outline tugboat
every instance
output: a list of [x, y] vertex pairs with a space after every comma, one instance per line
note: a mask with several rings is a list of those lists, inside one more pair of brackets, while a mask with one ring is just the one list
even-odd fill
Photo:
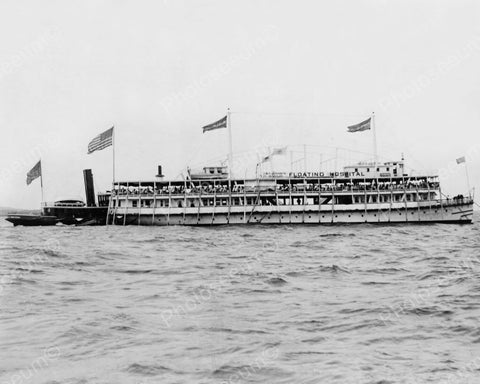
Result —
[[84, 176], [86, 199], [86, 205], [83, 201], [76, 199], [59, 200], [51, 203], [45, 202], [42, 203], [41, 215], [23, 215], [12, 213], [7, 216], [6, 220], [10, 222], [15, 226], [51, 226], [59, 224], [84, 226], [91, 225], [105, 225], [108, 206], [110, 197], [110, 193], [100, 193], [97, 195], [98, 199], [98, 205], [95, 200], [94, 187], [92, 171], [88, 169], [83, 170]]

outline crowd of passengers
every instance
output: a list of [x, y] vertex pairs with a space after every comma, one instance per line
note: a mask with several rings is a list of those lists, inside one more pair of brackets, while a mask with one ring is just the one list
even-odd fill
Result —
[[[273, 186], [260, 186], [256, 187], [237, 184], [232, 185], [232, 193], [236, 193], [266, 191], [291, 192], [316, 191], [350, 191], [393, 190], [416, 189], [438, 189], [439, 182], [414, 181], [396, 184], [394, 183], [364, 183], [356, 184], [352, 183], [332, 184], [277, 184], [276, 188]], [[159, 188], [155, 188], [151, 186], [143, 187], [131, 187], [121, 186], [112, 192], [116, 195], [146, 195], [185, 194], [214, 194], [229, 193], [229, 188], [227, 184], [214, 184], [190, 185], [165, 186]]]

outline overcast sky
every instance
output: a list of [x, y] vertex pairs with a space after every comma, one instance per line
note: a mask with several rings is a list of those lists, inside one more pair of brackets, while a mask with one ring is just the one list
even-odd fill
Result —
[[[455, 164], [455, 159], [466, 154], [472, 187], [480, 182], [480, 1], [380, 1], [185, 0], [127, 1], [35, 1], [3, 0], [0, 4], [0, 125], [1, 129], [0, 206], [36, 208], [40, 202], [39, 179], [26, 187], [25, 174], [42, 157], [46, 201], [64, 197], [84, 197], [82, 169], [92, 167], [98, 190], [107, 189], [112, 180], [112, 148], [87, 156], [88, 141], [114, 124], [116, 132], [117, 179], [144, 180], [155, 176], [157, 163], [163, 165], [166, 176], [174, 178], [189, 164], [195, 167], [221, 160], [227, 153], [226, 129], [202, 134], [201, 127], [224, 116], [228, 107], [232, 110], [232, 128], [237, 162], [236, 173], [256, 162], [256, 152], [262, 153], [262, 148], [290, 145], [295, 161], [301, 157], [302, 143], [309, 144], [308, 168], [312, 171], [335, 166], [331, 160], [334, 147], [350, 148], [358, 152], [338, 151], [344, 162], [372, 159], [372, 132], [348, 134], [346, 128], [375, 112], [379, 153], [382, 159], [399, 159], [403, 152], [408, 166], [418, 171], [442, 170], [444, 191], [453, 194], [467, 191], [465, 168]], [[277, 159], [264, 170], [288, 167], [289, 159]]]

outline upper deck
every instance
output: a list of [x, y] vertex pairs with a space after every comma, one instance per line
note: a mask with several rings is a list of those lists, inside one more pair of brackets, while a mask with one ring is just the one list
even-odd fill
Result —
[[120, 181], [114, 183], [114, 194], [136, 194], [140, 193], [153, 194], [184, 193], [238, 193], [264, 191], [278, 192], [297, 191], [361, 191], [384, 190], [438, 190], [440, 186], [437, 176], [380, 177], [371, 178], [356, 176], [349, 176], [341, 174], [333, 177], [317, 176], [304, 174], [302, 178], [297, 175], [290, 177], [264, 177], [256, 179], [241, 179], [223, 180], [215, 179], [162, 181]]

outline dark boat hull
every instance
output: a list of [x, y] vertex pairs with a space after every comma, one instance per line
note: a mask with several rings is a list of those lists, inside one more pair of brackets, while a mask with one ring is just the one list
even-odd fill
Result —
[[9, 214], [6, 219], [6, 220], [10, 222], [15, 226], [51, 226], [56, 225], [60, 220], [55, 216], [28, 215]]
[[68, 225], [79, 225], [83, 226], [92, 225], [105, 225], [108, 207], [79, 207], [57, 206], [48, 206], [43, 208], [43, 214], [56, 217], [60, 223]]

